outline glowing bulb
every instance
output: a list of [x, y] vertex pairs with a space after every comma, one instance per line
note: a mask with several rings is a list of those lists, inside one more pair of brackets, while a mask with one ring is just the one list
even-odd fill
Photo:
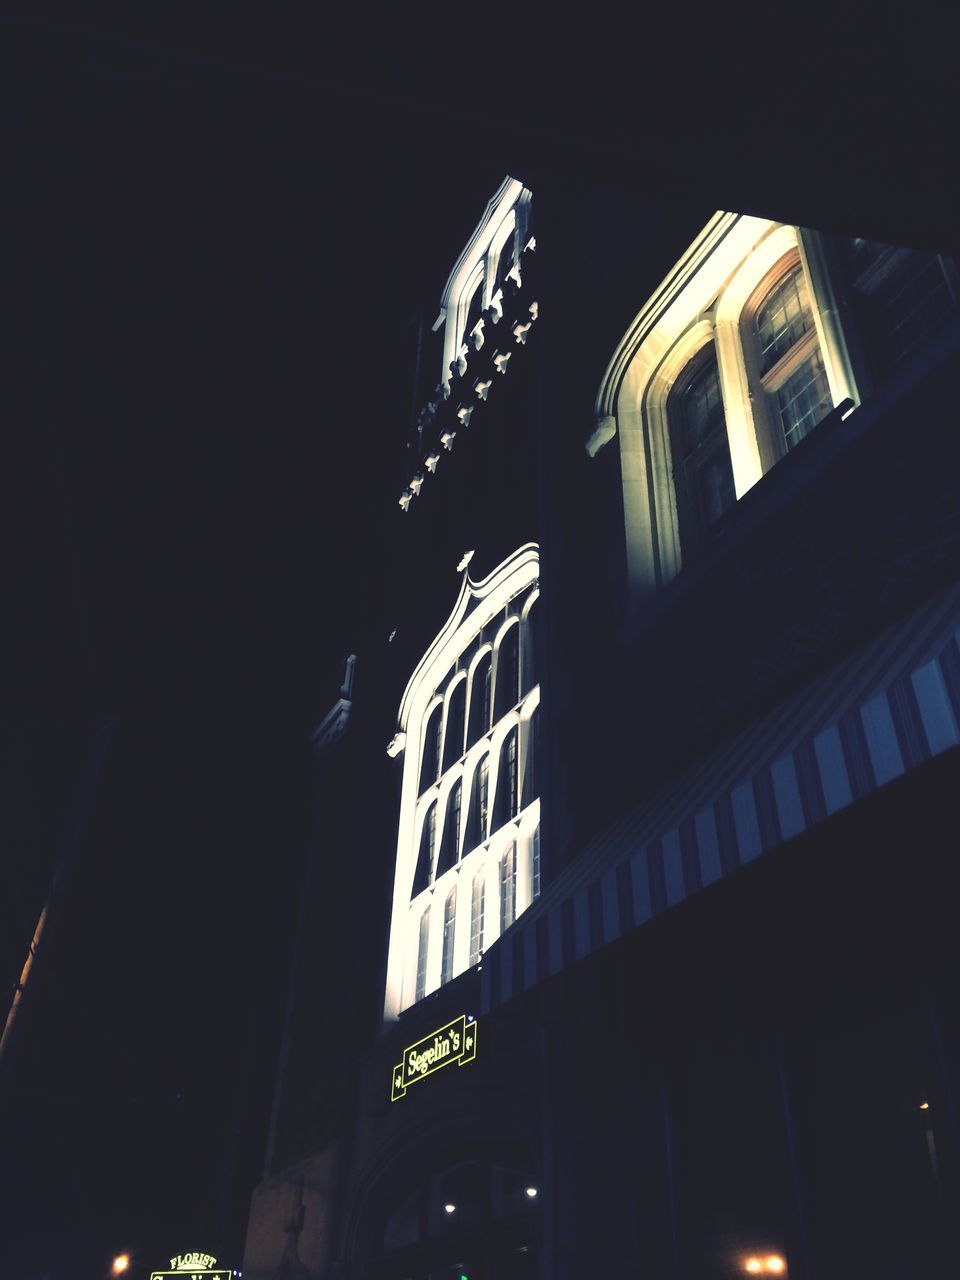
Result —
[[457, 1207], [452, 1203], [446, 1203], [443, 1207], [445, 1212], [449, 1215], [454, 1213]]
[[786, 1267], [785, 1259], [778, 1255], [771, 1255], [766, 1260], [766, 1270], [771, 1273], [780, 1274], [784, 1272]]
[[926, 1101], [924, 1101], [919, 1104], [919, 1109], [924, 1110], [929, 1109], [929, 1103]]
[[130, 1266], [131, 1260], [129, 1254], [123, 1253], [115, 1257], [112, 1264], [111, 1273], [114, 1275], [120, 1275], [128, 1271]]
[[538, 1194], [538, 1188], [534, 1186], [528, 1186], [525, 1190], [526, 1195], [530, 1198], [535, 1198]]
[[762, 1265], [759, 1259], [755, 1257], [751, 1257], [745, 1261], [745, 1270], [749, 1273], [753, 1274], [761, 1272]]

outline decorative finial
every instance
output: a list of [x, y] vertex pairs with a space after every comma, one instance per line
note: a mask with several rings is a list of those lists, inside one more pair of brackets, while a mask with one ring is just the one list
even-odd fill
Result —
[[456, 567], [458, 572], [465, 571], [475, 553], [476, 552], [472, 549], [465, 551], [465, 552]]

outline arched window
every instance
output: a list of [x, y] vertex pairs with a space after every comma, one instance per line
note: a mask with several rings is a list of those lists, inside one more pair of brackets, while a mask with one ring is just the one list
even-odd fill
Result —
[[481, 871], [474, 876], [472, 884], [471, 899], [470, 945], [469, 962], [471, 966], [479, 962], [483, 948], [485, 885], [485, 874]]
[[426, 993], [426, 984], [430, 920], [430, 907], [428, 904], [420, 918], [418, 941], [417, 966], [415, 994], [415, 1000], [420, 1001]]
[[517, 730], [515, 726], [507, 735], [501, 747], [495, 799], [493, 830], [497, 830], [517, 814], [518, 808], [518, 769]]
[[441, 964], [441, 985], [449, 981], [453, 974], [457, 886], [454, 884], [447, 895], [444, 906]]
[[735, 504], [736, 496], [715, 348], [710, 342], [683, 370], [670, 395], [667, 408], [680, 539], [686, 556], [706, 541], [724, 515]]
[[431, 879], [434, 863], [436, 834], [437, 806], [435, 801], [430, 806], [424, 819], [421, 835], [419, 854], [413, 885], [412, 896], [415, 897], [429, 886]]
[[435, 879], [438, 879], [458, 861], [462, 791], [462, 783], [459, 778], [451, 788], [448, 796], [442, 835], [440, 852], [437, 864]]
[[516, 846], [512, 841], [502, 855], [500, 861], [500, 931], [501, 935], [513, 924], [516, 916]]
[[521, 691], [525, 696], [536, 684], [536, 639], [537, 619], [539, 615], [538, 602], [540, 597], [536, 596], [530, 605], [522, 622]]
[[504, 290], [506, 278], [512, 267], [515, 259], [515, 233], [513, 229], [507, 236], [499, 252], [493, 289], [494, 294], [497, 290]]
[[497, 652], [495, 675], [495, 720], [499, 721], [519, 701], [519, 623], [514, 623], [502, 636]]
[[799, 260], [794, 260], [793, 264], [761, 297], [754, 314], [754, 328], [759, 364], [758, 372], [763, 395], [757, 395], [754, 400], [758, 429], [766, 427], [774, 459], [796, 446], [832, 409], [833, 402], [817, 337], [808, 287]]
[[440, 772], [440, 738], [441, 720], [443, 708], [439, 702], [430, 714], [425, 732], [420, 781], [420, 793], [436, 782]]
[[443, 769], [447, 769], [463, 756], [466, 689], [466, 678], [461, 678], [450, 693], [447, 703], [446, 725], [444, 730]]
[[487, 840], [488, 828], [489, 775], [489, 757], [485, 754], [477, 763], [473, 776], [464, 845], [464, 852], [468, 852]]
[[491, 693], [491, 672], [492, 654], [488, 650], [478, 661], [473, 672], [471, 684], [469, 726], [467, 745], [471, 746], [485, 734], [490, 727]]

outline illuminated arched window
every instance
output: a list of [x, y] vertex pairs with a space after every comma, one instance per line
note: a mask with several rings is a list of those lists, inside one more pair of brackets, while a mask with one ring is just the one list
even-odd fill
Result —
[[761, 403], [775, 458], [795, 447], [832, 409], [833, 403], [817, 336], [808, 286], [799, 259], [772, 286], [768, 287], [755, 308], [753, 325], [759, 357], [759, 377], [763, 394], [755, 399], [755, 404]]
[[437, 815], [437, 806], [435, 801], [430, 806], [424, 819], [421, 835], [419, 854], [412, 892], [412, 896], [416, 896], [427, 888], [430, 882], [434, 865]]
[[469, 730], [467, 740], [468, 747], [478, 741], [490, 728], [491, 696], [491, 672], [492, 654], [488, 650], [477, 662], [472, 675], [469, 720]]
[[687, 364], [677, 381], [668, 400], [667, 410], [673, 465], [673, 473], [681, 544], [687, 556], [707, 540], [725, 514], [735, 503], [736, 497], [715, 348], [710, 343]]
[[539, 615], [538, 604], [539, 596], [533, 600], [523, 620], [522, 648], [521, 661], [521, 689], [523, 694], [528, 693], [536, 683], [536, 663], [535, 659], [536, 649], [535, 639], [536, 635], [536, 621]]
[[462, 783], [459, 777], [450, 790], [448, 796], [435, 879], [439, 879], [445, 872], [455, 865], [459, 858], [459, 843], [462, 795]]
[[485, 876], [483, 872], [479, 872], [473, 877], [471, 896], [470, 948], [469, 961], [471, 966], [479, 962], [482, 954], [483, 946], [485, 891]]
[[518, 754], [517, 731], [515, 726], [507, 735], [501, 747], [495, 799], [493, 830], [497, 830], [518, 813]]
[[444, 732], [443, 769], [447, 769], [463, 755], [464, 747], [464, 732], [466, 689], [466, 678], [461, 678], [450, 693], [447, 703], [447, 712]]
[[500, 885], [500, 931], [501, 935], [513, 924], [516, 917], [516, 845], [512, 842], [501, 856], [499, 881]]
[[474, 771], [471, 788], [470, 800], [464, 844], [464, 853], [468, 852], [484, 842], [487, 838], [489, 822], [488, 816], [489, 794], [489, 757], [485, 754], [478, 762]]
[[443, 708], [442, 704], [438, 703], [431, 713], [427, 723], [425, 734], [420, 776], [420, 792], [424, 791], [436, 781], [440, 772], [440, 741], [441, 723]]
[[428, 904], [420, 918], [418, 942], [415, 1000], [421, 1000], [426, 992], [426, 983], [429, 939], [430, 917], [430, 908]]
[[448, 982], [453, 974], [457, 886], [454, 884], [447, 895], [444, 906], [441, 965], [441, 984]]
[[497, 650], [495, 673], [495, 720], [499, 720], [519, 701], [519, 624], [515, 623], [503, 634]]
[[536, 767], [539, 727], [539, 705], [534, 710], [525, 728], [525, 745], [523, 764], [522, 796], [521, 805], [524, 808], [533, 801], [538, 793], [537, 788]]

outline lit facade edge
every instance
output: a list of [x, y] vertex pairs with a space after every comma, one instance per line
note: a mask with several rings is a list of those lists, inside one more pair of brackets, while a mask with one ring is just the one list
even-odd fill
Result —
[[[474, 582], [465, 570], [454, 609], [412, 674], [401, 700], [396, 735], [387, 750], [402, 761], [401, 796], [383, 1019], [388, 1024], [413, 1002], [417, 945], [416, 934], [426, 895], [442, 905], [449, 884], [457, 877], [467, 887], [483, 858], [488, 869], [484, 948], [494, 942], [498, 932], [496, 868], [500, 850], [515, 839], [517, 847], [516, 917], [531, 904], [534, 890], [530, 855], [540, 816], [539, 797], [530, 801], [499, 831], [494, 831], [481, 848], [464, 852], [464, 857], [415, 900], [411, 901], [419, 847], [418, 807], [422, 756], [428, 716], [438, 690], [453, 670], [458, 659], [479, 637], [481, 632], [523, 592], [533, 600], [539, 573], [539, 551], [535, 542], [522, 545], [480, 582]], [[495, 762], [504, 739], [514, 726], [529, 725], [539, 702], [539, 683], [533, 683], [510, 713], [499, 720], [481, 742], [469, 748], [464, 761], [465, 769], [478, 751], [486, 751]], [[458, 892], [453, 978], [469, 967], [469, 892]], [[429, 994], [440, 985], [442, 910], [433, 910], [431, 924], [430, 955], [425, 994]], [[442, 808], [451, 785], [445, 773], [437, 804]], [[496, 776], [490, 776], [491, 796], [496, 788]]]

